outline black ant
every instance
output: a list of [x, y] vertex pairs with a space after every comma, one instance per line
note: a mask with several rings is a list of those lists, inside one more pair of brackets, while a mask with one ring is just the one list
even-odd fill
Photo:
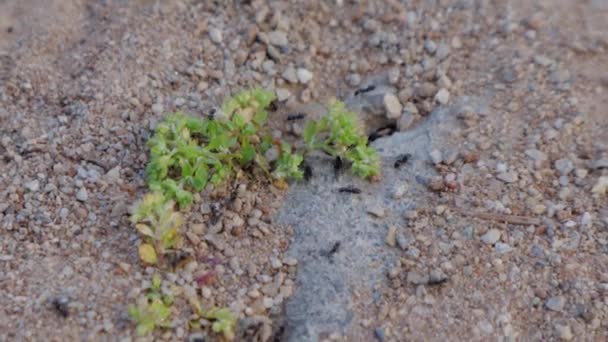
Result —
[[304, 113], [294, 113], [296, 114], [292, 114], [288, 115], [286, 120], [289, 121], [300, 120], [305, 118], [306, 116], [306, 114]]
[[343, 166], [343, 162], [341, 158], [339, 156], [335, 158], [333, 162], [333, 166], [335, 178], [338, 179], [340, 174], [340, 172]]
[[380, 128], [368, 136], [368, 144], [382, 137], [392, 135], [396, 130], [396, 124], [390, 124], [388, 125]]
[[399, 155], [397, 159], [394, 164], [394, 168], [399, 168], [403, 165], [407, 163], [410, 158], [412, 157], [411, 154], [407, 153], [405, 154]]
[[359, 96], [357, 95], [372, 91], [376, 88], [375, 85], [370, 85], [370, 86], [363, 88], [361, 88], [355, 91], [354, 94], [355, 96]]
[[313, 175], [313, 171], [311, 166], [308, 163], [304, 162], [303, 161], [302, 168], [303, 166], [304, 177], [305, 181], [310, 181]]
[[346, 186], [348, 187], [343, 187], [338, 189], [338, 192], [343, 193], [360, 194], [362, 191], [358, 188], [351, 186]]

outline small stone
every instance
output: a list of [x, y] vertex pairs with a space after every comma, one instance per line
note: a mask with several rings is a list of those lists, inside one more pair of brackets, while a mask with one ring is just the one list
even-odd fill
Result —
[[403, 111], [397, 122], [397, 129], [401, 132], [405, 131], [411, 127], [415, 119], [413, 114], [409, 111]]
[[510, 252], [512, 249], [513, 248], [509, 245], [504, 243], [499, 242], [495, 244], [495, 252], [501, 254]]
[[289, 44], [288, 40], [287, 35], [285, 32], [281, 31], [273, 31], [269, 33], [268, 32], [268, 37], [270, 44], [280, 47], [283, 47], [288, 45]]
[[460, 49], [462, 47], [462, 43], [461, 39], [457, 36], [454, 36], [451, 41], [451, 46], [455, 49]]
[[283, 260], [283, 263], [289, 266], [296, 266], [298, 264], [298, 260], [294, 258], [288, 257]]
[[76, 194], [76, 199], [82, 202], [83, 202], [87, 201], [88, 197], [88, 193], [86, 189], [86, 188], [82, 187], [84, 188], [80, 188], [80, 189]]
[[429, 276], [425, 274], [423, 275], [416, 271], [411, 271], [407, 273], [407, 279], [406, 277], [407, 282], [411, 283], [415, 285], [424, 285], [428, 283], [429, 281]]
[[298, 68], [297, 71], [297, 77], [300, 82], [300, 83], [305, 84], [309, 83], [312, 79], [313, 77], [313, 73], [310, 71], [304, 68]]
[[525, 151], [525, 154], [530, 158], [537, 161], [542, 161], [547, 160], [547, 155], [544, 153], [536, 149], [529, 149]]
[[601, 159], [597, 159], [592, 162], [591, 167], [594, 169], [608, 169], [608, 158], [599, 158]]
[[483, 235], [482, 235], [481, 239], [484, 243], [492, 245], [499, 241], [501, 234], [501, 232], [497, 229], [491, 229], [488, 231]]
[[163, 105], [160, 103], [154, 103], [151, 108], [153, 113], [157, 114], [161, 114], [163, 111]]
[[555, 296], [550, 298], [545, 302], [545, 306], [548, 310], [555, 311], [560, 311], [564, 308], [566, 301], [564, 297], [562, 296]]
[[273, 146], [267, 150], [264, 155], [264, 156], [269, 163], [271, 163], [277, 160], [279, 156], [279, 152], [277, 147], [275, 146]]
[[574, 336], [571, 329], [569, 325], [564, 325], [556, 324], [555, 327], [556, 334], [561, 340], [568, 341], [572, 340]]
[[403, 108], [398, 98], [394, 94], [390, 93], [386, 93], [383, 98], [383, 102], [386, 112], [386, 117], [389, 119], [397, 119], [401, 116]]
[[444, 88], [442, 88], [437, 92], [435, 96], [435, 100], [439, 103], [443, 105], [445, 105], [449, 102], [450, 96], [450, 94], [448, 90]]
[[273, 307], [274, 303], [273, 299], [268, 297], [264, 297], [262, 300], [262, 306], [263, 304], [264, 308], [269, 309]]
[[562, 159], [556, 160], [554, 164], [555, 168], [561, 175], [566, 176], [571, 172], [574, 170], [574, 166], [572, 162], [568, 159]]
[[388, 72], [388, 80], [390, 84], [394, 85], [398, 83], [399, 82], [400, 72], [398, 68], [391, 68]]
[[593, 194], [600, 196], [604, 195], [608, 193], [608, 176], [601, 176], [591, 190]]
[[402, 250], [407, 250], [409, 246], [413, 241], [412, 240], [407, 238], [405, 235], [401, 234], [397, 234], [396, 238], [397, 244]]
[[395, 188], [392, 194], [392, 198], [395, 199], [400, 199], [407, 193], [408, 187], [407, 183], [401, 183], [403, 184], [398, 184]]
[[212, 27], [209, 31], [209, 37], [213, 43], [220, 44], [222, 43], [222, 31], [221, 31], [214, 27]]
[[40, 185], [39, 180], [35, 179], [36, 180], [33, 180], [24, 184], [25, 188], [31, 192], [36, 192], [40, 189]]
[[377, 218], [382, 218], [386, 216], [386, 212], [385, 208], [378, 204], [373, 204], [367, 207], [367, 213]]
[[276, 91], [276, 93], [278, 101], [282, 102], [286, 100], [291, 96], [291, 92], [288, 89], [284, 88], [277, 88]]
[[294, 84], [298, 82], [298, 78], [296, 70], [292, 65], [289, 65], [282, 74], [281, 76], [288, 82]]
[[504, 172], [500, 173], [495, 177], [498, 179], [506, 183], [513, 183], [517, 181], [518, 179], [518, 175], [517, 173], [513, 171], [508, 171], [510, 172]]
[[361, 77], [360, 75], [356, 73], [353, 73], [346, 76], [346, 80], [350, 86], [356, 87], [357, 86], [361, 83]]
[[432, 55], [433, 54], [436, 52], [437, 46], [435, 42], [431, 40], [426, 40], [424, 43], [424, 47], [427, 52], [428, 53]]
[[378, 341], [383, 342], [385, 339], [385, 333], [383, 328], [379, 327], [374, 329], [374, 336]]
[[397, 227], [393, 226], [389, 226], [386, 238], [385, 240], [386, 244], [392, 247], [395, 247], [396, 245], [396, 241]]
[[271, 267], [274, 269], [279, 269], [283, 266], [281, 260], [277, 259], [279, 258], [272, 257], [271, 259], [270, 257]]
[[442, 161], [442, 152], [437, 149], [433, 149], [430, 153], [430, 157], [432, 162], [435, 164], [440, 164]]
[[450, 49], [448, 45], [444, 43], [441, 43], [437, 45], [436, 57], [441, 61], [445, 59], [449, 56], [450, 50]]

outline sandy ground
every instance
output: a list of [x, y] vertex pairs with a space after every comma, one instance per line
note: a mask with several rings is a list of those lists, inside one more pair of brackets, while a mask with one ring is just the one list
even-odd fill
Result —
[[[602, 341], [608, 339], [608, 198], [606, 193], [608, 166], [608, 6], [603, 0], [492, 1], [488, 0], [337, 1], [124, 1], [0, 0], [0, 303], [0, 340], [136, 340], [126, 309], [147, 288], [154, 269], [141, 267], [137, 255], [138, 236], [128, 221], [128, 207], [145, 192], [146, 140], [155, 122], [176, 109], [203, 116], [221, 104], [222, 98], [244, 87], [260, 86], [276, 90], [282, 97], [270, 125], [289, 140], [301, 133], [302, 123], [286, 123], [286, 114], [298, 112], [319, 116], [319, 106], [332, 98], [344, 99], [373, 130], [379, 122], [395, 124], [399, 132], [374, 144], [383, 151], [384, 178], [373, 185], [346, 177], [336, 182], [326, 161], [316, 161], [318, 174], [311, 183], [295, 184], [285, 193], [262, 181], [238, 181], [223, 193], [205, 194], [188, 214], [186, 251], [193, 257], [185, 268], [163, 274], [163, 286], [197, 292], [205, 306], [227, 306], [242, 318], [238, 340], [271, 340], [426, 341], [461, 340], [542, 341], [557, 340]], [[194, 329], [188, 322], [190, 308], [180, 301], [174, 306], [171, 327], [147, 338], [166, 340], [218, 340], [204, 322]], [[360, 196], [348, 200], [329, 190], [354, 182], [364, 190]], [[315, 212], [319, 199], [328, 205], [313, 220], [297, 220], [291, 216]], [[413, 155], [403, 172], [393, 168], [394, 159], [407, 152]], [[388, 93], [396, 96], [401, 106], [395, 113], [380, 100]], [[238, 233], [210, 223], [218, 219], [225, 226], [244, 221]], [[216, 281], [202, 284], [197, 279], [212, 271]], [[337, 240], [342, 242], [331, 261], [327, 256]], [[430, 139], [415, 143], [417, 131]], [[312, 73], [312, 80], [301, 79], [302, 70]], [[376, 90], [354, 96], [369, 85]], [[66, 302], [67, 314], [55, 303]], [[261, 337], [266, 326], [273, 337]]]

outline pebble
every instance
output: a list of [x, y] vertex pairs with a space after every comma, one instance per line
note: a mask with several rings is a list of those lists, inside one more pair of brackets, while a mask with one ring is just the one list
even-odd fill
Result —
[[513, 183], [517, 181], [518, 179], [518, 175], [517, 173], [513, 171], [508, 171], [510, 172], [504, 172], [497, 174], [496, 178], [506, 183]]
[[556, 334], [561, 340], [568, 341], [572, 340], [574, 336], [570, 327], [571, 326], [566, 325], [556, 324], [555, 326], [555, 330]]
[[278, 101], [282, 102], [286, 100], [291, 96], [291, 92], [288, 89], [284, 88], [277, 88], [276, 91], [276, 93]]
[[608, 193], [608, 176], [603, 176], [598, 178], [598, 180], [591, 190], [593, 194], [600, 195], [604, 195]]
[[274, 303], [273, 299], [269, 297], [264, 297], [262, 300], [262, 306], [263, 304], [264, 308], [269, 309], [273, 307]]
[[397, 127], [398, 131], [402, 132], [405, 131], [411, 127], [414, 122], [414, 116], [410, 111], [404, 110], [406, 111], [403, 111], [397, 122]]
[[367, 213], [377, 218], [382, 218], [386, 216], [386, 212], [385, 208], [378, 204], [373, 204], [367, 207]]
[[383, 102], [386, 113], [386, 117], [389, 119], [397, 119], [401, 116], [403, 108], [398, 98], [394, 94], [390, 93], [386, 93], [383, 98]]
[[284, 47], [288, 45], [289, 44], [288, 40], [287, 35], [285, 32], [281, 31], [273, 31], [269, 33], [268, 32], [268, 37], [270, 44], [280, 47]]
[[217, 44], [221, 44], [223, 39], [222, 33], [219, 29], [215, 28], [211, 28], [209, 31], [209, 36], [212, 42], [216, 43]]
[[431, 160], [434, 164], [440, 164], [442, 161], [443, 157], [441, 151], [438, 150], [438, 149], [434, 149], [430, 152], [430, 156]]
[[163, 105], [160, 103], [154, 103], [151, 108], [153, 113], [157, 114], [161, 114], [163, 111]]
[[572, 162], [568, 159], [562, 159], [556, 160], [554, 164], [555, 168], [561, 175], [566, 176], [571, 172], [574, 170], [574, 166]]
[[407, 273], [407, 279], [406, 277], [407, 282], [411, 283], [415, 285], [424, 285], [428, 283], [429, 281], [429, 276], [426, 274], [422, 274], [416, 271], [411, 271]]
[[436, 52], [437, 48], [437, 44], [432, 40], [426, 40], [424, 43], [424, 47], [427, 52], [428, 53], [432, 55]]
[[298, 68], [297, 71], [297, 77], [300, 82], [300, 83], [305, 84], [309, 83], [312, 80], [313, 76], [312, 72], [304, 68]]
[[294, 258], [288, 257], [283, 260], [283, 263], [289, 266], [296, 266], [298, 262], [298, 260]]
[[501, 254], [510, 252], [512, 249], [513, 248], [509, 245], [504, 243], [499, 242], [495, 244], [495, 252]]
[[389, 226], [386, 238], [385, 240], [386, 244], [392, 247], [395, 247], [396, 245], [397, 226]]
[[566, 301], [564, 297], [562, 296], [556, 296], [549, 298], [545, 303], [545, 307], [550, 310], [553, 311], [560, 311], [564, 308]]
[[481, 239], [484, 243], [492, 245], [499, 241], [501, 234], [501, 232], [497, 229], [489, 229], [485, 234], [481, 236]]
[[374, 329], [374, 336], [377, 340], [382, 342], [383, 341], [385, 340], [385, 333], [383, 328], [379, 327]]
[[526, 156], [527, 156], [532, 159], [538, 161], [542, 161], [547, 160], [547, 155], [544, 153], [536, 149], [529, 149], [525, 151]]
[[442, 88], [437, 92], [435, 96], [435, 100], [440, 104], [445, 105], [449, 102], [450, 96], [450, 94], [448, 90], [444, 88]]
[[360, 75], [356, 73], [353, 73], [346, 76], [346, 80], [350, 86], [354, 87], [358, 86], [361, 82], [361, 77]]
[[408, 188], [408, 184], [407, 183], [397, 184], [392, 194], [392, 198], [395, 199], [401, 199], [407, 192]]
[[298, 76], [295, 68], [291, 65], [289, 65], [284, 71], [281, 76], [287, 81], [290, 83], [294, 84], [298, 82]]
[[40, 189], [40, 185], [39, 180], [35, 179], [36, 180], [33, 180], [24, 184], [25, 188], [31, 192], [36, 192]]
[[413, 241], [412, 240], [407, 238], [405, 235], [401, 234], [397, 234], [396, 239], [396, 241], [400, 249], [401, 248], [403, 250], [407, 250], [409, 246]]
[[80, 189], [76, 194], [76, 199], [82, 202], [83, 202], [87, 201], [88, 197], [88, 193], [86, 189], [86, 188], [82, 187], [84, 188], [80, 188]]
[[271, 267], [274, 269], [279, 269], [283, 266], [281, 260], [275, 257], [271, 257], [270, 259]]

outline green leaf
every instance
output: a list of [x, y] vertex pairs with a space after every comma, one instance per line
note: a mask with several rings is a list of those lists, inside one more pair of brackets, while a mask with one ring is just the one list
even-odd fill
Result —
[[317, 122], [313, 120], [312, 120], [310, 121], [309, 121], [304, 130], [303, 135], [304, 140], [306, 145], [309, 149], [313, 149], [315, 145], [315, 139], [317, 132]]
[[205, 314], [206, 318], [213, 321], [212, 330], [217, 333], [222, 334], [226, 339], [231, 340], [234, 338], [234, 330], [236, 325], [237, 319], [235, 315], [227, 308], [214, 308], [210, 310]]
[[256, 125], [261, 126], [266, 122], [268, 114], [267, 113], [265, 110], [259, 110], [253, 117], [253, 121]]
[[157, 292], [160, 290], [161, 284], [161, 280], [162, 282], [161, 276], [157, 273], [156, 272], [153, 276], [151, 283], [151, 290], [155, 292]]
[[144, 244], [139, 245], [139, 258], [144, 262], [147, 264], [154, 265], [158, 262], [158, 258], [156, 256], [156, 252], [152, 246], [152, 245], [146, 243], [142, 243]]

